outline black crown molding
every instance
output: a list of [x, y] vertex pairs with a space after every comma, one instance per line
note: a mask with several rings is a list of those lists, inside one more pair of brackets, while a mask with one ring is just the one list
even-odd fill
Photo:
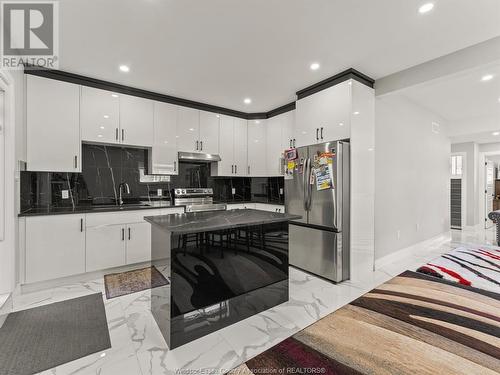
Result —
[[299, 100], [306, 97], [340, 83], [350, 79], [353, 79], [369, 87], [373, 88], [375, 81], [371, 78], [356, 70], [351, 68], [317, 83], [296, 92], [297, 98]]
[[[128, 86], [63, 71], [28, 66], [24, 68], [24, 73], [37, 76], [71, 83], [96, 88], [157, 101], [225, 115], [236, 117], [249, 120], [267, 119], [294, 110], [296, 107], [295, 101], [266, 112], [254, 113], [248, 113], [208, 104], [149, 91]], [[374, 85], [374, 80], [352, 68], [297, 92], [297, 99], [301, 99], [349, 79], [354, 79], [372, 88]]]

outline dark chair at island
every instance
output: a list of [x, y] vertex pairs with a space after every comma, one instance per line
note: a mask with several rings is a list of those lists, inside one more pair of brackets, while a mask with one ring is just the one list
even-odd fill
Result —
[[496, 235], [497, 245], [500, 246], [500, 210], [495, 211], [491, 212], [488, 215], [489, 219], [493, 221], [496, 225]]
[[171, 284], [152, 289], [151, 302], [151, 311], [168, 345], [172, 349], [277, 305], [288, 301], [288, 222], [301, 216], [254, 210], [234, 210], [188, 213], [149, 217], [144, 219], [152, 224], [152, 264], [169, 280]]

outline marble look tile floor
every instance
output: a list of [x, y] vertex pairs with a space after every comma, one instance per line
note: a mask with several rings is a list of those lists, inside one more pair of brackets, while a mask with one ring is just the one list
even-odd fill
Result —
[[111, 349], [82, 358], [43, 372], [42, 374], [69, 375], [111, 374], [130, 375], [189, 374], [221, 374], [251, 358], [348, 303], [407, 269], [415, 270], [418, 266], [455, 247], [460, 243], [493, 243], [494, 232], [477, 229], [466, 231], [453, 231], [451, 241], [439, 240], [425, 247], [416, 247], [402, 260], [392, 263], [364, 276], [362, 280], [352, 280], [336, 285], [292, 267], [290, 269], [290, 301], [173, 350], [168, 349], [149, 310], [150, 290], [107, 300], [104, 291], [103, 279], [71, 284], [37, 292], [14, 296], [13, 305], [16, 311], [97, 292], [103, 295], [112, 345]]

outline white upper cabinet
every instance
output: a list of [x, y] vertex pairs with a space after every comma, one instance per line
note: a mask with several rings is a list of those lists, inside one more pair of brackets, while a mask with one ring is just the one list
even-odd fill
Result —
[[200, 145], [199, 142], [199, 130], [200, 118], [198, 110], [186, 107], [179, 106], [177, 116], [177, 137], [178, 135], [177, 143], [179, 151], [188, 152], [199, 152]]
[[283, 129], [284, 125], [282, 115], [278, 115], [267, 120], [266, 131], [266, 138], [267, 172], [269, 176], [276, 176], [281, 175], [282, 154], [285, 148], [289, 148], [291, 143], [291, 137], [288, 144], [282, 140], [284, 140]]
[[212, 175], [217, 176], [243, 176], [247, 175], [247, 121], [242, 119], [224, 115], [220, 115], [219, 138], [219, 154], [222, 161], [211, 164]]
[[350, 134], [351, 91], [351, 82], [349, 80], [304, 98], [297, 101], [295, 132], [294, 135], [297, 141], [296, 147], [341, 139], [349, 138]]
[[177, 106], [171, 104], [160, 102], [154, 102], [154, 141], [152, 149], [151, 164], [150, 169], [152, 174], [178, 174], [178, 158], [176, 133], [177, 123]]
[[120, 94], [120, 138], [122, 144], [140, 146], [153, 146], [153, 136], [154, 132], [153, 127], [153, 101], [137, 97]]
[[234, 118], [229, 116], [222, 115], [220, 116], [219, 137], [219, 154], [221, 158], [220, 162], [211, 164], [212, 170], [212, 174], [220, 176], [229, 176], [234, 175]]
[[247, 149], [248, 145], [247, 138], [247, 120], [242, 119], [238, 118], [234, 118], [234, 157], [233, 161], [234, 165], [234, 175], [239, 176], [247, 176], [247, 159]]
[[[267, 156], [266, 143], [271, 143], [273, 140], [269, 139], [269, 142], [266, 142], [266, 132], [268, 124], [266, 120], [248, 120], [248, 160], [247, 175], [256, 177], [268, 175], [268, 161]], [[281, 131], [280, 134], [274, 139], [274, 142], [280, 143], [281, 135]]]
[[219, 154], [219, 131], [220, 115], [210, 112], [200, 111], [199, 130], [199, 152], [211, 154]]
[[119, 113], [120, 109], [120, 104], [118, 94], [103, 90], [82, 86], [81, 89], [80, 114], [82, 140], [91, 142], [120, 143], [119, 133], [120, 123]]
[[81, 154], [79, 108], [80, 96], [80, 87], [70, 83], [27, 75], [26, 111], [27, 141], [27, 168], [31, 171], [76, 172], [81, 172]]
[[297, 111], [293, 110], [274, 117], [274, 118], [278, 119], [282, 126], [281, 145], [282, 151], [289, 148], [296, 147], [295, 124], [295, 120], [296, 112]]

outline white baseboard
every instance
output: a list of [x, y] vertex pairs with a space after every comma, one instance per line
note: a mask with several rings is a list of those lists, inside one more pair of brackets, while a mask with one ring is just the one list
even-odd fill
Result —
[[12, 311], [12, 295], [11, 293], [3, 295], [0, 295], [0, 327], [3, 327], [2, 326], [10, 312]]
[[451, 241], [451, 232], [447, 231], [440, 234], [436, 236], [423, 241], [417, 243], [384, 256], [380, 258], [375, 260], [375, 269], [381, 268], [389, 264], [397, 262], [405, 258], [409, 255], [414, 253], [417, 248], [434, 246], [439, 245], [446, 242]]

